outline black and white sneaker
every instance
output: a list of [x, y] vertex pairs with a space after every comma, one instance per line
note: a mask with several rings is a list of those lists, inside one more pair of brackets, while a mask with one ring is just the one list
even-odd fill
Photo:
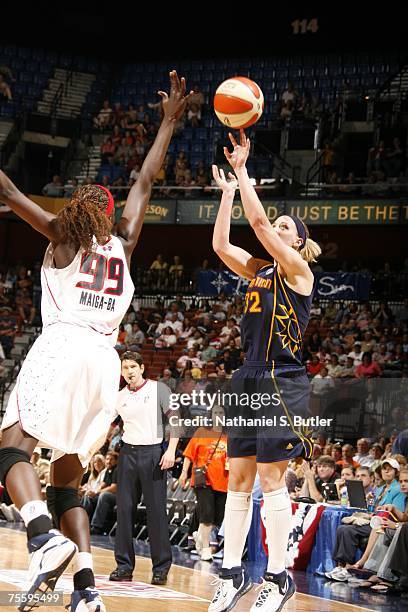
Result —
[[[36, 536], [28, 541], [28, 550], [30, 554], [30, 560], [27, 580], [28, 586], [27, 591], [27, 595], [38, 593], [39, 594], [54, 590], [57, 581], [66, 568], [77, 551], [77, 548], [75, 544], [56, 530]], [[22, 604], [18, 609], [22, 612], [27, 612], [39, 604], [31, 602]]]
[[240, 598], [248, 592], [252, 588], [253, 584], [252, 580], [246, 575], [243, 567], [236, 567], [229, 569], [221, 569], [219, 576], [210, 584], [218, 586], [215, 592], [207, 612], [228, 612], [234, 608]]
[[259, 588], [261, 589], [257, 599], [250, 609], [250, 612], [280, 612], [283, 608], [286, 602], [294, 595], [296, 591], [294, 583], [292, 579], [286, 571], [279, 574], [271, 574], [266, 572], [262, 583]]

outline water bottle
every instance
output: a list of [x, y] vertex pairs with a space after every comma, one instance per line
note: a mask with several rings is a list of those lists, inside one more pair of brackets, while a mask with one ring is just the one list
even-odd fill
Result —
[[340, 505], [344, 508], [348, 507], [348, 496], [346, 487], [343, 487], [341, 491], [340, 501]]

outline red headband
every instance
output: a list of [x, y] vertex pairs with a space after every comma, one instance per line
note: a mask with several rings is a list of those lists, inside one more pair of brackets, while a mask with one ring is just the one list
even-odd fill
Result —
[[114, 199], [110, 191], [105, 187], [101, 185], [95, 185], [100, 188], [107, 194], [108, 198], [108, 204], [107, 204], [105, 212], [107, 216], [110, 216], [114, 209]]

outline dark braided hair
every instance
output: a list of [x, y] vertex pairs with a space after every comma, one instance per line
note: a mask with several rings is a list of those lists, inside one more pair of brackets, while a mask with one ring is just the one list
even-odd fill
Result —
[[92, 249], [92, 241], [94, 235], [98, 244], [103, 244], [109, 240], [112, 229], [112, 222], [105, 213], [108, 202], [108, 196], [102, 189], [95, 185], [86, 185], [80, 187], [75, 190], [69, 203], [65, 205], [58, 215], [58, 225], [61, 237], [61, 241], [72, 245], [76, 248], [81, 247], [88, 251]]

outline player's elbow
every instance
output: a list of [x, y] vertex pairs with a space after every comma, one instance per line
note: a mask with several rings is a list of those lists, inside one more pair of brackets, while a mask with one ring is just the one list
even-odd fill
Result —
[[228, 243], [222, 242], [218, 240], [213, 240], [212, 245], [214, 252], [219, 256], [226, 253], [228, 247]]
[[270, 230], [270, 224], [265, 214], [260, 214], [257, 212], [248, 217], [248, 221], [251, 226], [255, 232], [264, 232]]

